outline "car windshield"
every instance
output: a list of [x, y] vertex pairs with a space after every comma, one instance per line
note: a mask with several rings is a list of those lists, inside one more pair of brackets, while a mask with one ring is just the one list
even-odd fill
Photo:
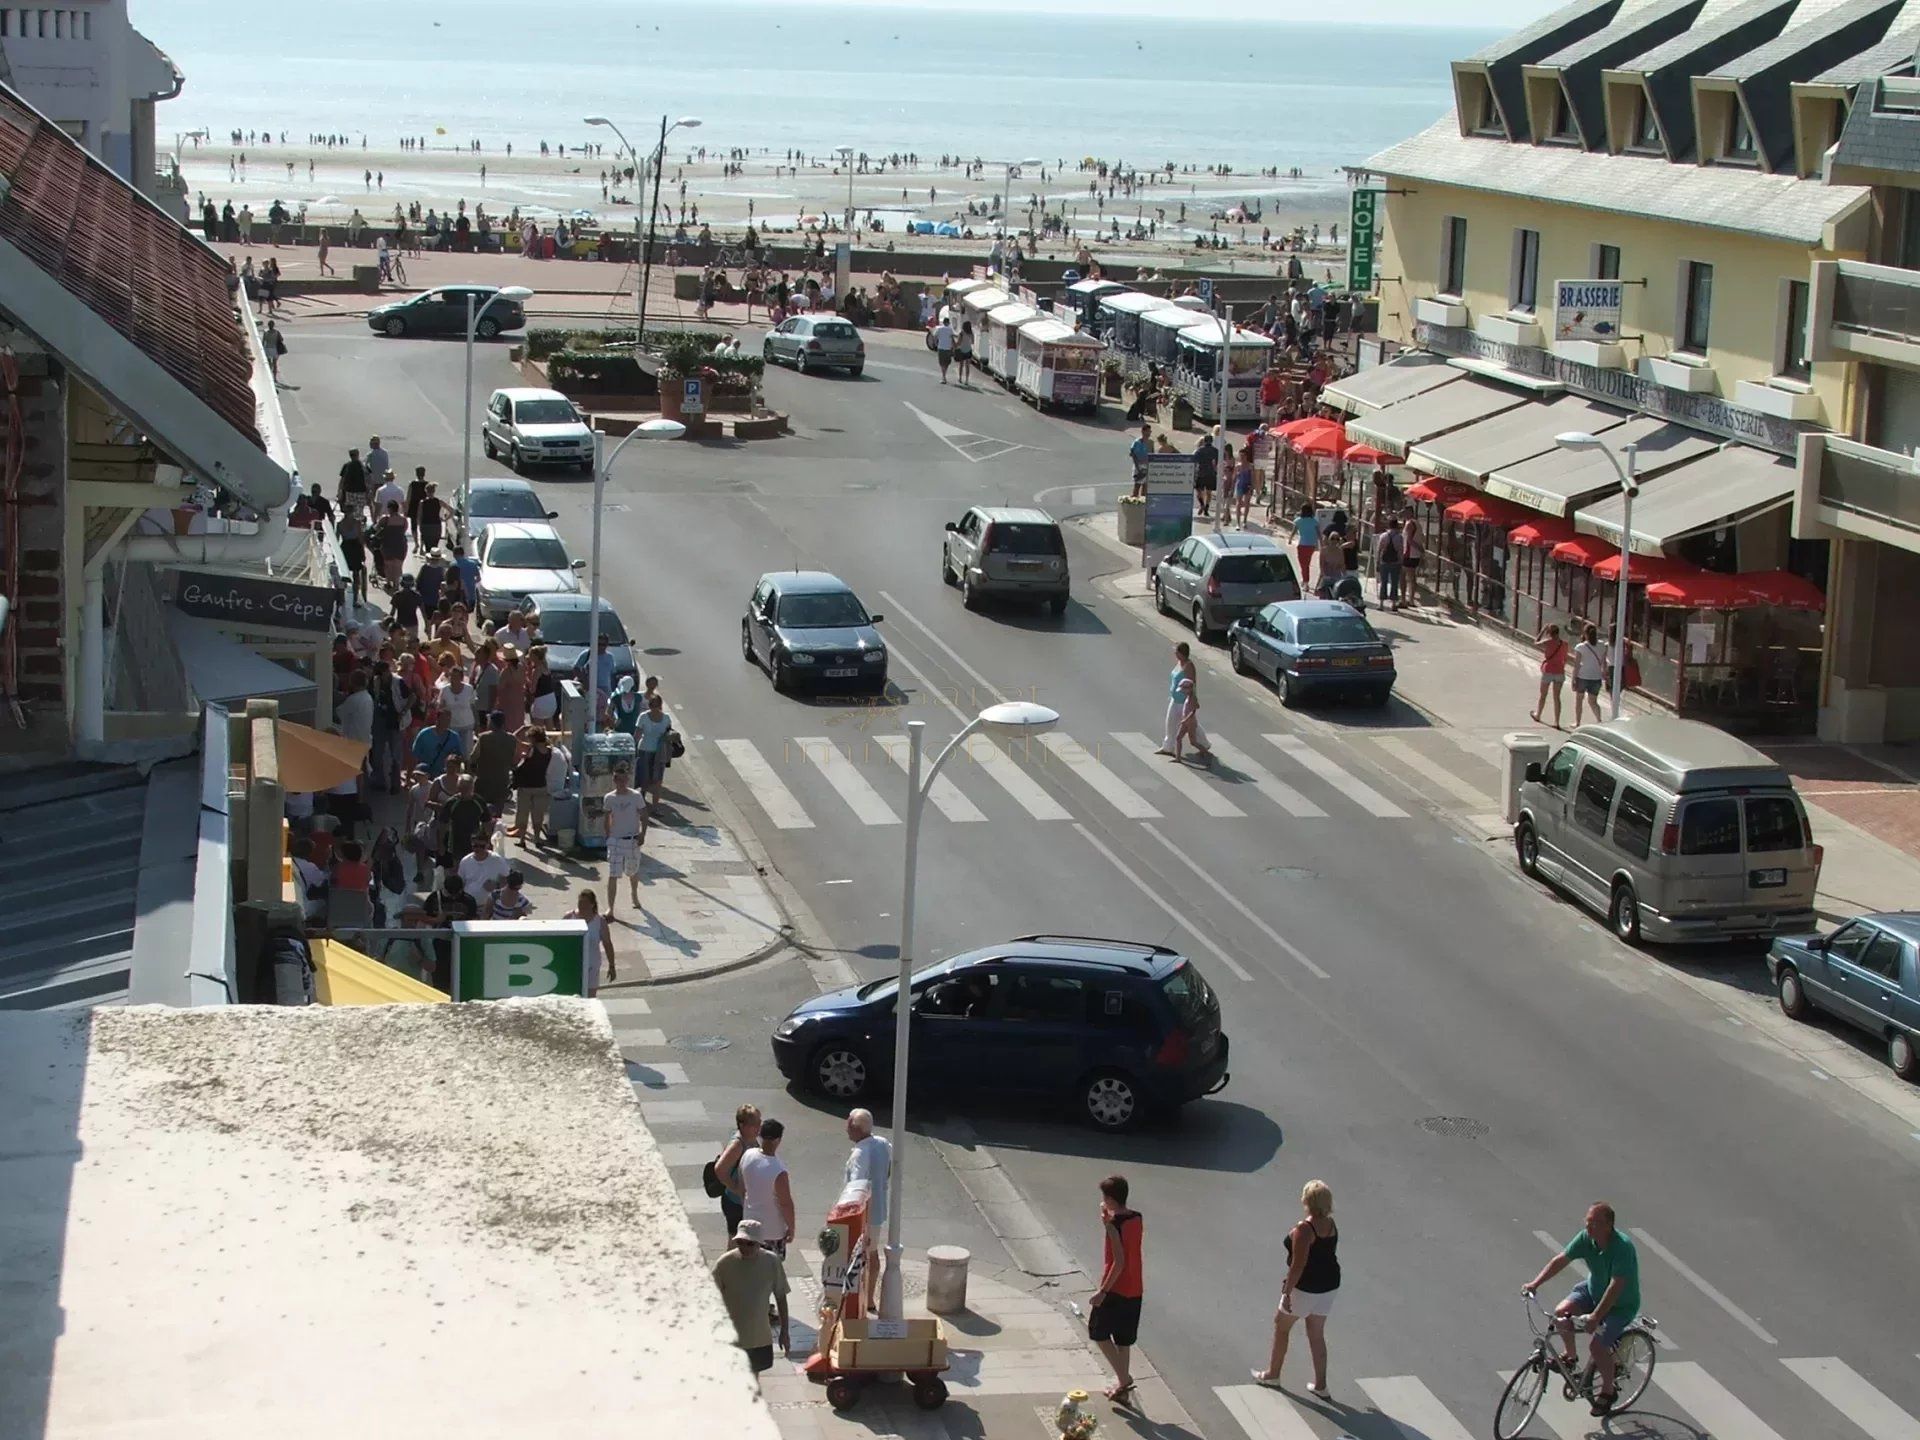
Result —
[[1303, 645], [1326, 644], [1362, 644], [1375, 642], [1378, 637], [1367, 622], [1358, 614], [1341, 616], [1304, 617], [1297, 621], [1298, 641]]
[[501, 537], [489, 547], [486, 564], [495, 567], [517, 569], [545, 569], [560, 570], [569, 568], [570, 559], [562, 542], [554, 537]]
[[1221, 583], [1272, 585], [1291, 579], [1292, 575], [1283, 556], [1272, 554], [1227, 554], [1220, 557], [1214, 567], [1214, 575]]
[[1057, 556], [1064, 553], [1060, 533], [1055, 527], [1043, 524], [1019, 522], [994, 522], [991, 527], [987, 546], [988, 552], [1033, 555]]
[[[857, 989], [855, 995], [862, 1000], [891, 998], [897, 988], [897, 977], [890, 976], [868, 982]], [[923, 989], [927, 983], [952, 969], [956, 961], [948, 960], [933, 964], [915, 972], [912, 979], [912, 989], [917, 992]]]
[[784, 596], [778, 602], [777, 623], [784, 627], [805, 629], [856, 626], [867, 624], [867, 613], [852, 592], [796, 593]]
[[[589, 611], [583, 608], [569, 610], [541, 611], [539, 615], [539, 636], [542, 641], [565, 646], [586, 646], [589, 642]], [[628, 643], [628, 638], [617, 615], [603, 609], [600, 614], [599, 634], [617, 646]]]
[[476, 518], [543, 519], [546, 513], [541, 500], [532, 490], [479, 488], [471, 492], [472, 513]]
[[1191, 962], [1183, 962], [1160, 982], [1160, 990], [1183, 1028], [1190, 1030], [1209, 1028], [1218, 1022], [1218, 1002], [1210, 987]]
[[844, 322], [828, 321], [826, 322], [816, 322], [812, 328], [812, 332], [815, 336], [838, 339], [856, 339], [856, 332], [853, 326]]
[[576, 422], [581, 418], [566, 399], [523, 400], [515, 405], [514, 420], [520, 424], [556, 424]]

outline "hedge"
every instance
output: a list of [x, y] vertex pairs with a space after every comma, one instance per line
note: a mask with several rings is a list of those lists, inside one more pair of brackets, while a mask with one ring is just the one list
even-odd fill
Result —
[[[562, 351], [589, 351], [632, 347], [636, 331], [631, 327], [603, 330], [573, 330], [557, 328], [538, 328], [527, 331], [526, 351], [528, 358], [541, 362]], [[722, 339], [721, 331], [660, 331], [647, 331], [647, 349], [663, 350], [681, 336], [696, 337], [704, 349], [709, 350]]]

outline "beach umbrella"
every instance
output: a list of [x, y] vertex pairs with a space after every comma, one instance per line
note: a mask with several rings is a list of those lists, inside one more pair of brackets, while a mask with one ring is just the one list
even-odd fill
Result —
[[1453, 482], [1436, 477], [1427, 477], [1408, 487], [1404, 493], [1408, 499], [1432, 504], [1449, 504], [1465, 495], [1465, 489]]
[[1576, 534], [1572, 538], [1555, 543], [1550, 552], [1550, 558], [1591, 569], [1604, 560], [1618, 556], [1618, 548], [1594, 535]]
[[1751, 607], [1761, 603], [1756, 595], [1740, 583], [1744, 577], [1703, 570], [1697, 572], [1654, 581], [1647, 586], [1647, 603], [1653, 607], [1698, 610], [1731, 610]]
[[1509, 533], [1509, 543], [1519, 547], [1552, 547], [1576, 538], [1576, 533], [1568, 522], [1558, 517], [1542, 515], [1512, 529]]
[[[1697, 574], [1700, 568], [1686, 561], [1663, 555], [1651, 556], [1634, 555], [1628, 573], [1628, 583], [1644, 585], [1659, 581], [1689, 577]], [[1618, 581], [1622, 558], [1617, 550], [1612, 555], [1595, 563], [1591, 568], [1595, 578], [1608, 581]]]
[[1405, 463], [1401, 458], [1368, 445], [1356, 444], [1347, 450], [1343, 458], [1346, 463], [1354, 465], [1397, 465]]
[[1471, 494], [1447, 506], [1444, 512], [1446, 518], [1460, 522], [1485, 522], [1512, 525], [1519, 521], [1524, 513], [1519, 507], [1495, 497], [1482, 494]]
[[1310, 416], [1289, 421], [1270, 427], [1272, 433], [1281, 435], [1290, 439], [1310, 433], [1316, 430], [1332, 428], [1339, 429], [1343, 428], [1341, 422], [1319, 416]]
[[1825, 609], [1826, 597], [1819, 587], [1802, 577], [1790, 572], [1776, 571], [1744, 573], [1735, 577], [1760, 603], [1788, 608], [1821, 611]]
[[1350, 448], [1339, 427], [1326, 427], [1309, 431], [1303, 435], [1289, 440], [1293, 448], [1300, 454], [1314, 457], [1339, 458]]

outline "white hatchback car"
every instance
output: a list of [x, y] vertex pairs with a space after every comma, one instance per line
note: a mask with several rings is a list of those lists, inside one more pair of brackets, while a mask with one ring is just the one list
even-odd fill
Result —
[[482, 424], [483, 450], [489, 459], [504, 456], [509, 467], [517, 472], [531, 465], [572, 465], [589, 474], [596, 460], [594, 438], [591, 428], [569, 399], [555, 391], [530, 388], [497, 389], [488, 402]]
[[501, 621], [513, 610], [526, 608], [530, 596], [580, 592], [578, 573], [586, 562], [572, 558], [563, 540], [549, 523], [499, 521], [489, 525], [482, 538], [478, 557], [481, 569], [478, 584], [479, 609], [488, 620]]

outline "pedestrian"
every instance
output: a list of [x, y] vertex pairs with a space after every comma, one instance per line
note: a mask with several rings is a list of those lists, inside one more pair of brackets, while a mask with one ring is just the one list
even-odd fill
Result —
[[471, 777], [462, 777], [460, 791], [448, 805], [449, 855], [462, 853], [455, 847], [464, 839], [466, 848], [457, 865], [457, 872], [468, 894], [484, 909], [490, 908], [494, 894], [505, 886], [512, 869], [506, 858], [493, 852], [491, 826], [486, 821], [484, 808], [472, 794]]
[[493, 893], [486, 918], [493, 920], [519, 920], [529, 918], [534, 908], [530, 898], [524, 892], [524, 872], [518, 869], [509, 869], [501, 886]]
[[431, 616], [440, 606], [447, 570], [438, 553], [428, 553], [413, 576], [413, 583], [423, 611]]
[[1217, 485], [1219, 454], [1213, 437], [1210, 433], [1204, 435], [1194, 451], [1195, 463], [1194, 486], [1197, 512], [1202, 517], [1209, 517], [1211, 504]]
[[449, 715], [452, 728], [462, 737], [462, 756], [472, 755], [479, 713], [477, 690], [468, 683], [464, 669], [456, 662], [449, 662], [435, 688], [436, 704]]
[[628, 878], [631, 898], [636, 909], [641, 909], [640, 888], [641, 855], [647, 826], [644, 798], [640, 792], [631, 788], [631, 774], [628, 765], [616, 765], [613, 773], [614, 787], [603, 799], [607, 829], [608, 880], [607, 893], [607, 915], [610, 921], [615, 915], [619, 879], [623, 874]]
[[471, 767], [478, 796], [495, 812], [504, 812], [512, 793], [518, 742], [515, 734], [506, 727], [506, 715], [497, 709], [489, 713], [487, 729], [479, 735], [471, 750]]
[[[551, 798], [548, 783], [551, 749], [545, 728], [536, 726], [521, 732], [515, 730], [517, 755], [512, 775], [515, 806], [513, 823], [505, 833], [520, 840], [522, 848], [526, 848], [530, 838], [539, 835], [546, 827]], [[501, 710], [502, 719], [507, 719], [506, 712]]]
[[1540, 680], [1537, 701], [1530, 717], [1534, 723], [1540, 723], [1550, 693], [1553, 712], [1552, 728], [1561, 729], [1562, 692], [1569, 651], [1558, 624], [1549, 624], [1535, 639], [1534, 646], [1541, 651]]
[[1583, 704], [1591, 709], [1594, 723], [1602, 721], [1599, 694], [1607, 673], [1607, 658], [1599, 643], [1597, 626], [1589, 622], [1584, 627], [1581, 640], [1573, 651], [1574, 671], [1572, 686], [1575, 698], [1573, 726], [1577, 729], [1582, 722]]
[[413, 478], [406, 487], [404, 494], [405, 512], [410, 532], [413, 538], [413, 549], [416, 554], [423, 554], [427, 548], [421, 541], [420, 530], [420, 512], [421, 502], [428, 490], [425, 466], [417, 466]]
[[843, 1172], [843, 1185], [865, 1180], [869, 1188], [869, 1203], [866, 1233], [868, 1252], [865, 1287], [865, 1304], [870, 1314], [879, 1279], [882, 1248], [877, 1242], [888, 1222], [889, 1186], [893, 1160], [892, 1146], [888, 1139], [873, 1134], [873, 1116], [868, 1109], [857, 1108], [849, 1112], [845, 1131], [852, 1146]]
[[249, 205], [243, 204], [238, 214], [239, 237], [241, 245], [251, 246], [251, 232], [254, 221], [254, 217]]
[[1294, 523], [1294, 537], [1299, 569], [1298, 581], [1302, 595], [1310, 593], [1313, 558], [1320, 542], [1320, 524], [1312, 500], [1302, 503]]
[[470, 610], [477, 605], [478, 584], [481, 568], [476, 558], [468, 554], [464, 542], [456, 541], [452, 548], [453, 557], [452, 566], [459, 579], [464, 601]]
[[745, 1220], [760, 1224], [763, 1244], [784, 1262], [789, 1242], [796, 1233], [796, 1216], [787, 1163], [776, 1154], [784, 1132], [783, 1122], [768, 1117], [761, 1125], [757, 1148], [746, 1149], [739, 1158], [738, 1171]]
[[445, 502], [437, 495], [437, 486], [432, 482], [427, 482], [418, 506], [417, 527], [422, 547], [429, 552], [436, 551], [441, 544], [446, 510]]
[[947, 319], [943, 317], [930, 333], [930, 339], [936, 354], [940, 375], [940, 385], [948, 384], [948, 372], [953, 359], [956, 342], [955, 332]]
[[389, 454], [383, 447], [379, 435], [370, 437], [366, 459], [366, 467], [373, 484], [378, 485], [387, 479], [391, 469], [391, 462]]
[[744, 1194], [738, 1174], [739, 1164], [746, 1151], [757, 1144], [762, 1122], [761, 1110], [751, 1104], [741, 1104], [735, 1112], [735, 1131], [711, 1164], [712, 1177], [702, 1176], [711, 1195], [714, 1184], [721, 1187], [719, 1197], [723, 1218], [729, 1234], [737, 1229], [744, 1215]]
[[1300, 1196], [1304, 1214], [1283, 1240], [1289, 1266], [1275, 1314], [1271, 1353], [1265, 1370], [1252, 1370], [1252, 1379], [1264, 1386], [1279, 1385], [1293, 1325], [1304, 1319], [1313, 1371], [1308, 1393], [1324, 1399], [1328, 1393], [1325, 1329], [1342, 1278], [1337, 1254], [1338, 1230], [1333, 1218], [1331, 1189], [1321, 1180], [1311, 1180], [1304, 1186]]
[[635, 734], [645, 711], [645, 706], [640, 696], [636, 679], [631, 675], [621, 676], [614, 690], [608, 709], [608, 721], [613, 731], [630, 735]]
[[773, 1365], [773, 1328], [769, 1309], [777, 1316], [782, 1354], [791, 1356], [787, 1278], [778, 1257], [763, 1248], [760, 1225], [755, 1221], [743, 1220], [734, 1228], [732, 1247], [716, 1261], [711, 1273], [735, 1328], [737, 1346], [746, 1352], [751, 1371], [758, 1376]]
[[1397, 524], [1389, 522], [1380, 531], [1374, 542], [1374, 558], [1377, 580], [1377, 600], [1380, 605], [1396, 612], [1401, 608], [1401, 589], [1403, 545], [1403, 535]]
[[1153, 451], [1151, 422], [1143, 421], [1138, 434], [1129, 447], [1133, 483], [1132, 494], [1137, 497], [1143, 495], [1149, 464], [1148, 458]]
[[358, 449], [350, 449], [347, 461], [340, 467], [337, 501], [342, 512], [361, 509], [367, 504], [369, 496], [368, 474]]
[[1419, 532], [1419, 525], [1416, 516], [1409, 511], [1402, 526], [1401, 565], [1401, 596], [1403, 603], [1411, 603], [1415, 598], [1414, 593], [1417, 581], [1417, 573], [1424, 560], [1424, 543]]
[[638, 766], [637, 780], [647, 797], [649, 814], [658, 805], [660, 792], [667, 766], [670, 761], [674, 732], [672, 716], [665, 709], [662, 697], [656, 692], [648, 695], [646, 712], [641, 716], [634, 732], [636, 738]]
[[1142, 1239], [1144, 1219], [1129, 1207], [1129, 1185], [1124, 1176], [1114, 1174], [1100, 1181], [1100, 1213], [1103, 1235], [1103, 1268], [1089, 1306], [1088, 1335], [1115, 1372], [1115, 1384], [1105, 1390], [1106, 1397], [1117, 1406], [1131, 1407], [1135, 1385], [1130, 1370], [1130, 1350], [1137, 1342], [1143, 1295]]
[[323, 226], [319, 231], [318, 238], [318, 261], [319, 273], [323, 275], [331, 275], [335, 272], [329, 261], [331, 245], [329, 233]]
[[458, 733], [452, 730], [447, 713], [441, 709], [433, 712], [432, 724], [416, 733], [411, 748], [411, 755], [417, 767], [430, 777], [439, 777], [444, 771], [449, 757], [463, 757], [466, 750]]
[[563, 918], [583, 921], [586, 928], [583, 952], [588, 999], [596, 996], [602, 984], [603, 964], [605, 982], [617, 981], [617, 963], [610, 930], [605, 917], [599, 913], [597, 896], [591, 888], [584, 888], [578, 893], [576, 907]]
[[1255, 485], [1255, 473], [1252, 452], [1252, 441], [1250, 436], [1240, 455], [1239, 460], [1233, 474], [1233, 493], [1237, 522], [1243, 529], [1247, 527], [1249, 511], [1253, 501]]
[[401, 511], [399, 502], [390, 500], [381, 512], [378, 524], [379, 550], [384, 578], [390, 589], [398, 587], [403, 579], [403, 568], [408, 554], [408, 535], [405, 517]]
[[[1169, 677], [1169, 700], [1165, 723], [1164, 742], [1158, 753], [1178, 758], [1177, 741], [1185, 716], [1187, 700], [1197, 692], [1197, 668], [1192, 660], [1190, 645], [1184, 641], [1174, 644], [1175, 664]], [[1212, 753], [1196, 715], [1188, 735], [1203, 756], [1210, 757]]]
[[972, 372], [975, 337], [971, 321], [964, 321], [955, 342], [955, 358], [957, 362], [957, 383], [963, 386], [968, 386]]
[[368, 600], [368, 561], [365, 537], [365, 524], [358, 506], [341, 511], [335, 527], [343, 559], [349, 572], [352, 599], [363, 602]]
[[1198, 732], [1197, 680], [1193, 677], [1184, 677], [1178, 683], [1177, 688], [1180, 693], [1180, 717], [1174, 733], [1173, 759], [1179, 763], [1182, 759], [1182, 741], [1194, 740], [1196, 751], [1205, 759], [1210, 759], [1211, 751], [1199, 745], [1195, 737]]

